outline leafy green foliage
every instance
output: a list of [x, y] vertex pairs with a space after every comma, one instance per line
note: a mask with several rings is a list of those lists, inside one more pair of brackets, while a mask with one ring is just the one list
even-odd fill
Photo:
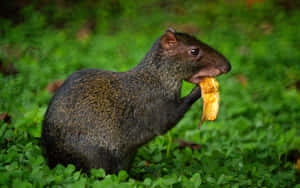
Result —
[[[0, 114], [6, 112], [11, 116], [11, 124], [0, 120], [0, 187], [7, 187], [143, 187], [300, 187], [300, 171], [295, 169], [295, 161], [289, 160], [288, 152], [292, 150], [300, 151], [300, 93], [298, 85], [300, 70], [300, 37], [299, 12], [295, 10], [287, 12], [277, 4], [267, 1], [248, 7], [242, 3], [215, 1], [187, 1], [180, 3], [170, 0], [164, 3], [154, 0], [144, 2], [133, 3], [122, 1], [79, 2], [69, 6], [41, 5], [33, 4], [23, 9], [24, 23], [14, 24], [8, 19], [0, 19], [0, 60], [5, 63], [11, 62], [19, 72], [15, 75], [0, 75]], [[193, 32], [200, 39], [222, 52], [232, 63], [232, 72], [218, 78], [221, 89], [221, 104], [218, 119], [214, 122], [206, 122], [198, 131], [197, 126], [200, 120], [202, 106], [201, 99], [194, 105], [176, 127], [168, 134], [158, 137], [140, 149], [134, 162], [133, 167], [129, 172], [121, 171], [117, 174], [109, 175], [102, 169], [93, 169], [90, 176], [76, 170], [74, 165], [70, 164], [66, 167], [59, 165], [50, 170], [39, 146], [42, 122], [51, 95], [46, 89], [48, 84], [57, 79], [64, 79], [74, 71], [85, 68], [96, 68], [117, 71], [125, 71], [136, 65], [143, 57], [153, 42], [168, 26], [174, 26], [177, 30]], [[181, 149], [173, 140], [178, 138], [201, 144], [201, 150]], [[190, 91], [193, 85], [185, 82], [182, 92], [184, 96]], [[90, 21], [94, 27], [89, 26]]]

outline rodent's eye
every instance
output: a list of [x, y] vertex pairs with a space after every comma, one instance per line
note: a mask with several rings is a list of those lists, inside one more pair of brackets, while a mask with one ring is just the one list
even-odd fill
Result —
[[196, 49], [192, 49], [190, 52], [192, 55], [197, 56], [199, 53], [199, 48], [194, 48]]

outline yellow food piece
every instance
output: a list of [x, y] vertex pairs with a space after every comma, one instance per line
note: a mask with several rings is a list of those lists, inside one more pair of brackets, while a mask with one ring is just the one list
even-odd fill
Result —
[[300, 158], [298, 158], [296, 164], [296, 169], [299, 170], [300, 170]]
[[201, 125], [205, 120], [209, 120], [212, 121], [216, 119], [219, 109], [220, 98], [219, 93], [219, 84], [216, 79], [217, 78], [211, 77], [206, 77], [202, 79], [202, 80], [199, 84], [199, 85], [201, 88], [202, 97], [203, 101], [203, 109], [201, 121], [199, 125], [199, 129]]

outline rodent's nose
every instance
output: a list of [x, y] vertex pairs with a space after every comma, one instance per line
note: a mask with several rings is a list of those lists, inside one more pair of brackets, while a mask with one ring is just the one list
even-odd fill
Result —
[[231, 69], [231, 64], [228, 62], [226, 65], [225, 72], [226, 70], [226, 73], [230, 71]]
[[226, 60], [223, 66], [221, 68], [220, 66], [220, 70], [222, 73], [226, 73], [230, 71], [231, 69], [231, 64]]

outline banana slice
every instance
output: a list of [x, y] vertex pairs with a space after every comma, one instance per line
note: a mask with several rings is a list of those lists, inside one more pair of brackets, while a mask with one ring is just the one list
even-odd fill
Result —
[[199, 85], [201, 88], [202, 97], [203, 101], [203, 109], [201, 121], [198, 128], [200, 128], [200, 127], [205, 120], [209, 120], [212, 121], [216, 119], [219, 109], [220, 98], [219, 93], [219, 84], [216, 79], [217, 78], [211, 77], [205, 77], [199, 84]]

